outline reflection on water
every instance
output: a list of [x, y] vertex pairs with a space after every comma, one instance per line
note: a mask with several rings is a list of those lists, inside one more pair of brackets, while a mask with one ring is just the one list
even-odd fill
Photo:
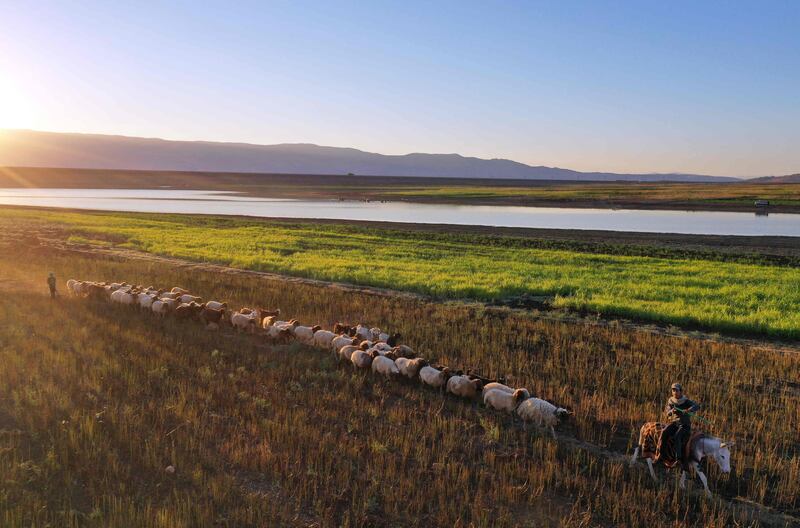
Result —
[[551, 208], [433, 204], [419, 204], [404, 202], [367, 202], [327, 200], [296, 200], [250, 197], [228, 192], [161, 189], [148, 190], [108, 189], [0, 189], [0, 204], [5, 204], [141, 212], [153, 212], [298, 218], [314, 218], [440, 224], [478, 225], [512, 227], [579, 229], [696, 234], [734, 235], [800, 236], [800, 216], [792, 214], [772, 214], [732, 212], [585, 209], [581, 208]]

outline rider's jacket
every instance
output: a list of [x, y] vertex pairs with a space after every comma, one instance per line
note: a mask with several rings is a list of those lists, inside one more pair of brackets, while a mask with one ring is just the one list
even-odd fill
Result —
[[673, 422], [680, 422], [680, 424], [686, 427], [691, 427], [691, 418], [688, 412], [694, 413], [701, 407], [695, 402], [685, 397], [679, 399], [670, 398], [665, 407], [665, 412], [669, 420]]

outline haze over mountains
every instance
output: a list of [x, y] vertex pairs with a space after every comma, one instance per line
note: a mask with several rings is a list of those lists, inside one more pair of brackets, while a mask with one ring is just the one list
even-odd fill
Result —
[[599, 172], [581, 172], [559, 168], [529, 165], [505, 159], [482, 159], [452, 154], [428, 154], [386, 155], [366, 152], [350, 148], [327, 147], [308, 144], [261, 145], [197, 141], [181, 141], [106, 135], [42, 132], [24, 130], [0, 130], [0, 166], [186, 171], [338, 175], [351, 173], [366, 176], [387, 176], [584, 181], [661, 181], [706, 182], [740, 181], [738, 178], [689, 174], [623, 174]]

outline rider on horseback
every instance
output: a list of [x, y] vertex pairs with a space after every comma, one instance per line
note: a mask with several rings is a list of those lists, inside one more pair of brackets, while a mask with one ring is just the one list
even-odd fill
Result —
[[671, 438], [674, 452], [675, 460], [683, 461], [684, 458], [683, 453], [684, 446], [691, 436], [691, 413], [695, 413], [700, 409], [700, 405], [689, 399], [683, 393], [682, 385], [678, 383], [673, 383], [671, 387], [672, 394], [665, 407], [665, 412], [670, 423], [662, 432], [660, 442], [662, 455], [667, 455], [664, 448], [666, 439]]

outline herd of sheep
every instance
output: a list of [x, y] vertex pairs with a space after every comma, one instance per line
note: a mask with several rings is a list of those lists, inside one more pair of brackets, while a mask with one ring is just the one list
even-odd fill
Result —
[[417, 380], [424, 385], [450, 393], [458, 397], [473, 401], [480, 399], [488, 407], [504, 412], [518, 415], [524, 424], [532, 423], [549, 428], [555, 439], [554, 427], [571, 413], [542, 399], [532, 397], [526, 388], [511, 388], [500, 380], [488, 379], [468, 371], [455, 370], [439, 365], [431, 365], [410, 347], [400, 343], [400, 333], [391, 334], [359, 324], [354, 326], [337, 323], [331, 332], [318, 326], [302, 326], [297, 320], [279, 321], [280, 310], [268, 310], [261, 308], [244, 308], [232, 312], [224, 302], [204, 301], [185, 289], [177, 287], [166, 290], [120, 283], [93, 282], [70, 279], [66, 285], [72, 295], [92, 299], [105, 300], [124, 305], [137, 306], [162, 317], [169, 315], [176, 318], [198, 320], [209, 329], [218, 329], [222, 325], [230, 325], [234, 330], [262, 334], [270, 343], [287, 343], [294, 341], [333, 353], [336, 358], [358, 369], [368, 369], [384, 378]]

